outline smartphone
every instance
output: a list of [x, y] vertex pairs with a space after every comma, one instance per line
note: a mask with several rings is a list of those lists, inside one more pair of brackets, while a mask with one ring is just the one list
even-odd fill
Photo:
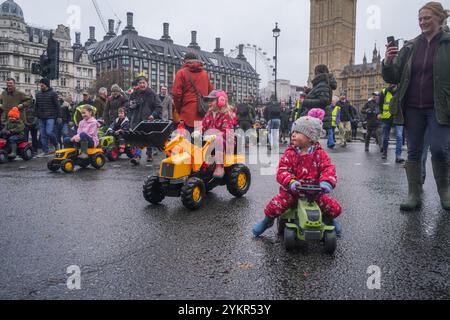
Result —
[[394, 39], [396, 38], [392, 36], [391, 36], [387, 38], [387, 41], [388, 47], [397, 47], [397, 49], [399, 45], [399, 41]]

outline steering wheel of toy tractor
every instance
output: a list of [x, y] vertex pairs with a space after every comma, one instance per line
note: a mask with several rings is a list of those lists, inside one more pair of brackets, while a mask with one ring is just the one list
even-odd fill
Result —
[[298, 192], [304, 195], [309, 203], [311, 203], [315, 202], [318, 195], [323, 192], [321, 187], [317, 185], [303, 185], [298, 188], [297, 187]]
[[301, 185], [297, 190], [302, 192], [303, 193], [318, 193], [322, 192], [322, 188], [318, 185]]

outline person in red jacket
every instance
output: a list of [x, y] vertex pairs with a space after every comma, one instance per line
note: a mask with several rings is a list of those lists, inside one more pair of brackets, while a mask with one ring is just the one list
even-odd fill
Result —
[[203, 98], [208, 101], [209, 109], [204, 118], [200, 130], [193, 133], [194, 141], [198, 135], [199, 136], [204, 134], [217, 136], [215, 138], [215, 157], [216, 167], [213, 176], [216, 178], [223, 178], [225, 173], [224, 168], [224, 154], [227, 150], [227, 146], [230, 146], [234, 152], [234, 127], [233, 120], [230, 113], [230, 109], [228, 105], [228, 95], [223, 91], [214, 90], [207, 96]]
[[303, 184], [312, 184], [321, 186], [323, 193], [317, 197], [317, 202], [324, 215], [325, 221], [331, 220], [336, 229], [337, 234], [341, 234], [341, 226], [334, 219], [341, 215], [342, 209], [339, 203], [327, 195], [335, 188], [337, 183], [336, 170], [329, 157], [318, 141], [320, 137], [322, 129], [322, 120], [308, 116], [298, 119], [294, 124], [292, 130], [291, 144], [281, 158], [277, 171], [277, 180], [280, 185], [280, 189], [279, 194], [270, 201], [265, 210], [265, 219], [253, 227], [253, 234], [257, 237], [261, 235], [269, 228], [273, 226], [275, 218], [282, 216], [288, 209], [296, 205], [300, 196], [297, 190]]
[[[198, 112], [198, 99], [208, 95], [214, 88], [210, 82], [208, 74], [204, 69], [203, 63], [199, 60], [197, 55], [193, 53], [186, 53], [184, 60], [184, 64], [178, 72], [177, 72], [172, 91], [172, 94], [176, 110], [179, 115], [179, 120], [183, 122], [187, 130], [191, 133], [194, 131], [194, 126], [196, 121], [202, 121], [203, 117]], [[192, 83], [194, 83], [195, 89]]]

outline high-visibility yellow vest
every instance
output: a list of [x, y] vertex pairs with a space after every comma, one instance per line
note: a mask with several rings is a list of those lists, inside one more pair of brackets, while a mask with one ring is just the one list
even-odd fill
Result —
[[337, 127], [337, 125], [336, 120], [337, 122], [337, 117], [341, 109], [341, 107], [337, 106], [335, 106], [334, 110], [333, 108], [332, 117], [332, 127]]
[[387, 120], [391, 118], [390, 107], [390, 101], [392, 100], [393, 96], [391, 92], [388, 92], [385, 88], [383, 91], [384, 96], [385, 96], [382, 115], [382, 120]]

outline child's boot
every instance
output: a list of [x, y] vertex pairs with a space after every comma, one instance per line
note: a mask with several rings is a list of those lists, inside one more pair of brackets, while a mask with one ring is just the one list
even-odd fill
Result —
[[79, 158], [82, 159], [87, 159], [89, 158], [88, 151], [88, 142], [86, 141], [81, 141], [80, 144], [80, 150], [81, 152]]
[[335, 219], [333, 219], [332, 224], [335, 228], [336, 234], [337, 236], [341, 236], [342, 232], [342, 225]]
[[252, 230], [255, 237], [258, 237], [262, 235], [266, 230], [270, 228], [274, 225], [274, 220], [276, 219], [269, 217], [265, 217], [265, 219], [259, 223], [254, 226]]
[[11, 158], [16, 158], [17, 156], [17, 144], [13, 143], [11, 143], [10, 146], [11, 152], [8, 156]]
[[216, 166], [215, 170], [213, 174], [213, 177], [219, 179], [223, 178], [225, 174], [224, 167], [224, 165], [222, 164], [216, 164]]

